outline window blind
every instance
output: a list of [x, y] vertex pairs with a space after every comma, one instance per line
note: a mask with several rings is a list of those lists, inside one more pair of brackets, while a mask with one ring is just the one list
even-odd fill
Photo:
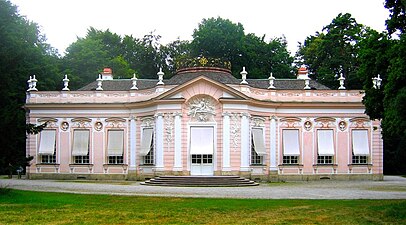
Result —
[[73, 145], [72, 156], [84, 156], [88, 155], [89, 151], [89, 134], [90, 134], [89, 130], [74, 130]]
[[42, 155], [53, 155], [55, 151], [56, 137], [56, 131], [54, 130], [44, 130], [40, 132], [40, 140], [39, 151], [38, 153]]

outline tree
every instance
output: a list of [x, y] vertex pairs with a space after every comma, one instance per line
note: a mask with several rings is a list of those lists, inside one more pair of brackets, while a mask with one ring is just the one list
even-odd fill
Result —
[[359, 42], [359, 55], [358, 57], [360, 64], [359, 68], [357, 72], [359, 77], [363, 84], [363, 88], [366, 93], [365, 97], [363, 98], [363, 102], [366, 108], [366, 112], [371, 119], [382, 119], [384, 110], [383, 102], [384, 94], [383, 95], [384, 85], [379, 89], [373, 87], [372, 79], [379, 74], [381, 79], [383, 79], [383, 83], [386, 83], [387, 71], [390, 59], [390, 50], [393, 44], [393, 41], [389, 40], [387, 33], [380, 33], [376, 31], [370, 30], [367, 36]]
[[191, 58], [191, 53], [190, 42], [188, 41], [183, 41], [178, 38], [178, 39], [165, 45], [161, 45], [160, 50], [160, 58], [164, 59], [166, 63], [166, 68], [165, 68], [169, 74], [175, 74], [176, 70], [180, 68], [176, 68], [176, 62], [180, 61], [185, 58]]
[[389, 9], [390, 14], [388, 20], [386, 20], [387, 29], [389, 33], [389, 34], [393, 34], [394, 32], [398, 31], [402, 34], [406, 32], [406, 13], [405, 15], [406, 7], [406, 1], [402, 0], [386, 0], [385, 4], [385, 8]]
[[16, 6], [12, 4], [7, 0], [0, 0], [0, 102], [2, 109], [0, 112], [0, 125], [1, 129], [0, 142], [0, 174], [4, 174], [10, 164], [13, 168], [20, 165], [24, 166], [26, 162], [25, 148], [26, 126], [25, 110], [21, 107], [25, 104], [25, 98], [26, 82], [30, 75], [37, 74], [38, 86], [39, 90], [54, 90], [58, 88], [61, 82], [62, 76], [58, 73], [60, 62], [56, 51], [45, 42], [46, 38], [39, 31], [37, 24], [29, 21], [18, 14]]
[[[388, 34], [383, 33], [381, 34], [377, 33], [373, 34], [361, 42], [361, 49], [360, 53], [361, 65], [359, 72], [361, 77], [365, 77], [364, 82], [364, 86], [366, 94], [363, 100], [366, 108], [366, 113], [373, 119], [381, 119], [382, 132], [384, 143], [384, 174], [406, 174], [406, 166], [403, 161], [406, 157], [406, 151], [404, 147], [406, 144], [406, 77], [405, 73], [406, 69], [406, 40], [405, 27], [406, 23], [405, 10], [405, 1], [393, 0], [386, 0], [385, 7], [389, 9], [390, 13], [390, 18], [386, 21]], [[383, 78], [381, 90], [372, 88], [371, 78], [378, 74]], [[396, 32], [399, 32], [399, 39], [390, 39], [391, 35]]]
[[358, 44], [365, 34], [367, 28], [362, 25], [357, 23], [355, 19], [348, 13], [344, 14], [340, 13], [330, 24], [323, 28], [322, 33], [317, 32], [314, 36], [307, 37], [303, 45], [300, 44], [297, 56], [300, 62], [308, 66], [309, 66], [310, 76], [326, 86], [336, 89], [339, 85], [337, 79], [341, 72], [346, 79], [346, 87], [350, 89], [359, 89], [363, 87], [361, 81], [357, 75], [357, 69], [359, 65], [357, 57], [358, 57]]
[[285, 77], [293, 77], [294, 73], [294, 69], [292, 65], [293, 59], [287, 50], [286, 40], [282, 38], [275, 38], [268, 42], [265, 41], [265, 35], [261, 38], [251, 33], [245, 35], [243, 25], [239, 23], [236, 24], [230, 21], [231, 20], [219, 18], [214, 18], [204, 19], [194, 31], [193, 35], [193, 39], [190, 45], [192, 57], [202, 56], [214, 58], [219, 58], [223, 60], [231, 62], [231, 71], [237, 78], [243, 66], [247, 67], [250, 78], [268, 78], [271, 71], [275, 76], [280, 78]]

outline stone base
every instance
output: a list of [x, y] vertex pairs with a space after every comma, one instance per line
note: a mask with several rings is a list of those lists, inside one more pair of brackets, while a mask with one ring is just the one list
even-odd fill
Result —
[[[269, 174], [252, 174], [251, 172], [239, 171], [217, 171], [213, 174], [216, 176], [231, 176], [229, 175], [239, 176], [259, 182], [262, 181], [274, 182], [295, 181], [306, 181], [329, 180], [366, 180], [383, 181], [383, 174], [305, 174], [301, 175], [297, 174], [278, 174], [277, 171], [270, 171]], [[144, 181], [159, 176], [163, 176], [167, 175], [174, 176], [190, 176], [190, 171], [154, 171], [149, 173], [133, 171], [129, 171], [128, 174], [75, 174], [53, 173], [27, 173], [26, 178], [29, 179], [44, 179], [67, 180], [76, 180], [80, 179], [87, 180], [126, 180], [137, 181], [135, 180]]]

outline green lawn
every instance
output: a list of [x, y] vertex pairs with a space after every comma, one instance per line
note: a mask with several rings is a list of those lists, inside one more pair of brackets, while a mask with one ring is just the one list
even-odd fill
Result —
[[264, 200], [242, 199], [217, 199], [149, 197], [69, 194], [37, 192], [12, 190], [0, 192], [0, 224], [406, 224], [406, 200]]

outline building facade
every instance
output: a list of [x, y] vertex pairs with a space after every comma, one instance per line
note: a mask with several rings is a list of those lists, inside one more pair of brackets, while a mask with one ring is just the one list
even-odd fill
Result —
[[170, 79], [163, 79], [164, 74], [159, 71], [157, 80], [134, 79], [114, 79], [110, 69], [105, 69], [102, 75], [94, 82], [76, 91], [69, 91], [67, 76], [63, 91], [36, 91], [36, 79], [30, 79], [26, 102], [27, 122], [35, 124], [47, 122], [47, 126], [39, 135], [30, 135], [27, 140], [27, 155], [35, 157], [26, 171], [30, 179], [48, 178], [57, 179], [117, 179], [140, 180], [161, 175], [239, 175], [247, 178], [274, 181], [285, 180], [352, 179], [383, 180], [383, 149], [380, 122], [370, 120], [364, 112], [365, 108], [362, 103], [363, 90], [347, 90], [342, 86], [337, 90], [332, 90], [307, 78], [307, 69], [301, 68], [297, 79], [276, 79], [272, 77], [260, 80], [248, 79], [245, 69], [241, 72], [242, 79], [235, 79], [227, 69], [211, 67], [194, 67], [180, 70]]

